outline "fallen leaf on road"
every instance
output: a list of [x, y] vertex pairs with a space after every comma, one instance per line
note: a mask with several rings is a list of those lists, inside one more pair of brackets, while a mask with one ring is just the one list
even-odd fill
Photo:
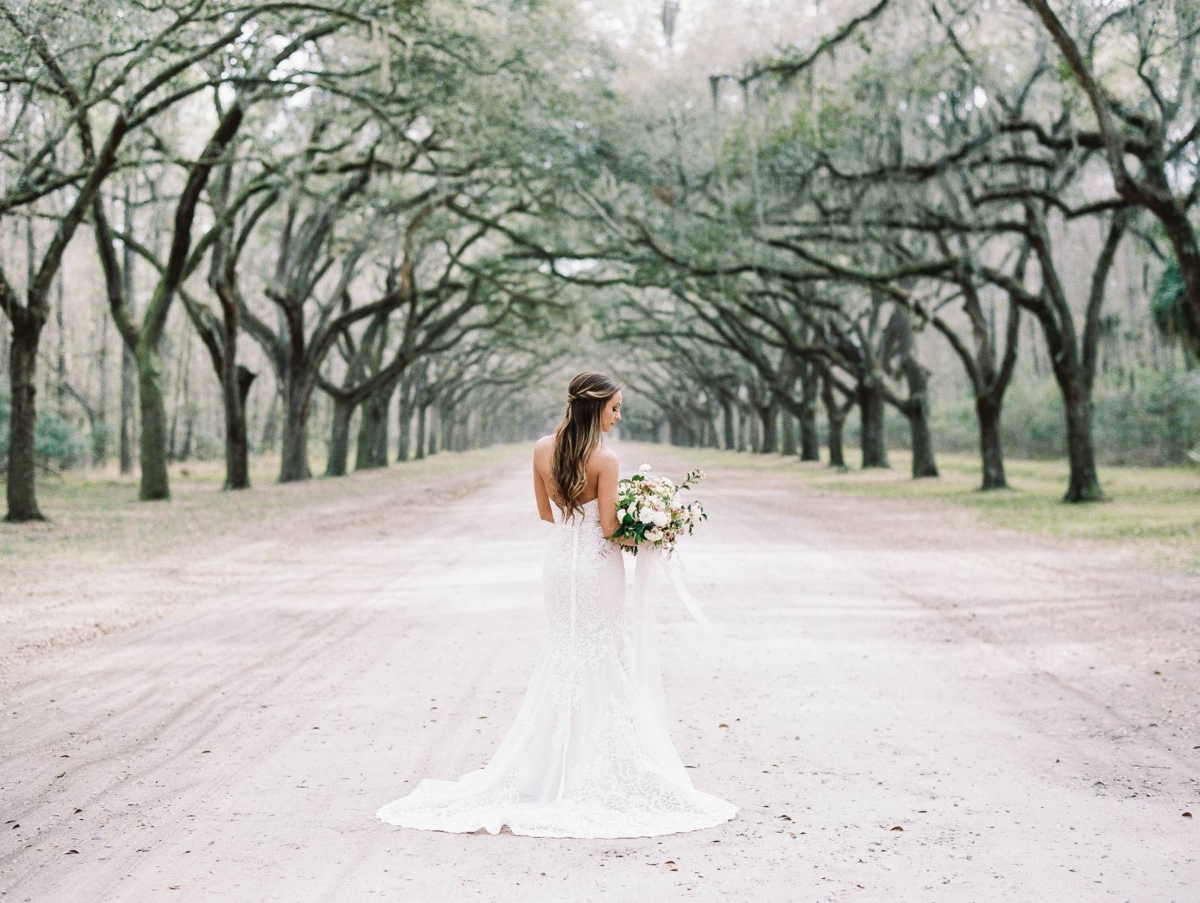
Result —
[[1182, 817], [1188, 818], [1192, 818], [1193, 817], [1191, 812], [1184, 811], [1186, 812], [1182, 813]]
[[65, 855], [75, 854], [79, 854], [79, 851], [76, 849], [71, 849], [67, 851]]
[[897, 825], [892, 827], [890, 830], [893, 831], [902, 831], [904, 830], [901, 826]]
[[728, 729], [729, 727], [730, 726], [726, 723], [721, 723], [717, 726], [720, 728]]

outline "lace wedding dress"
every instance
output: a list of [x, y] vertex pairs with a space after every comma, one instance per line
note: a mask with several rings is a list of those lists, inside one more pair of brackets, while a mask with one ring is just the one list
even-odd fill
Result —
[[454, 781], [424, 779], [410, 794], [380, 807], [376, 816], [388, 823], [404, 827], [456, 832], [499, 831], [504, 824], [515, 834], [549, 837], [600, 838], [653, 836], [711, 827], [732, 819], [738, 809], [735, 805], [695, 789], [671, 741], [665, 719], [651, 617], [626, 611], [624, 568], [620, 549], [602, 535], [596, 500], [583, 505], [582, 515], [556, 523], [544, 563], [544, 595], [550, 626], [517, 717], [487, 765]]

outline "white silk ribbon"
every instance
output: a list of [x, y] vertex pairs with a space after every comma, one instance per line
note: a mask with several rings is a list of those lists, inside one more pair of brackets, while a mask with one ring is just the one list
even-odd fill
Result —
[[635, 614], [645, 611], [650, 574], [656, 560], [666, 575], [676, 594], [696, 622], [709, 634], [717, 631], [702, 609], [698, 601], [687, 588], [677, 556], [677, 552], [669, 556], [649, 544], [640, 544], [636, 560], [633, 599]]
[[706, 632], [713, 633], [715, 629], [685, 585], [678, 561], [667, 558], [657, 549], [647, 544], [641, 544], [636, 559], [633, 588], [628, 598], [631, 608], [630, 625], [633, 644], [634, 679], [658, 715], [658, 723], [666, 732], [667, 717], [661, 681], [661, 671], [657, 645], [657, 605], [656, 594], [650, 591], [651, 576], [658, 561], [680, 599], [693, 617]]

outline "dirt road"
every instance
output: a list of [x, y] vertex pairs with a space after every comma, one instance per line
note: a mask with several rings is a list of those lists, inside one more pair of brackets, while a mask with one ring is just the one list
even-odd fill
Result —
[[[715, 468], [700, 489], [712, 518], [684, 551], [689, 582], [723, 632], [705, 636], [677, 603], [664, 602], [661, 650], [674, 738], [698, 785], [743, 807], [735, 821], [711, 830], [654, 839], [584, 841], [407, 831], [374, 821], [374, 810], [424, 777], [453, 777], [483, 764], [515, 712], [543, 633], [539, 566], [548, 527], [535, 520], [524, 456], [478, 476], [445, 478], [436, 490], [311, 511], [304, 519], [194, 547], [188, 557], [143, 561], [135, 572], [61, 575], [37, 597], [3, 601], [5, 636], [22, 638], [0, 673], [0, 901], [592, 901], [1194, 901], [1200, 899], [1200, 598], [1195, 579], [1133, 570], [1118, 556], [979, 527], [966, 514], [807, 490], [779, 477]], [[683, 473], [685, 453], [624, 446], [625, 472], [645, 461]]]

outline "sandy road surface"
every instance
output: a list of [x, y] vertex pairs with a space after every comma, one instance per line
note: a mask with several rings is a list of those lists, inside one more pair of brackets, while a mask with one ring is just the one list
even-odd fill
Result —
[[[584, 841], [406, 831], [375, 822], [373, 811], [424, 776], [452, 777], [483, 763], [512, 717], [541, 639], [540, 558], [548, 527], [533, 518], [524, 457], [492, 470], [492, 481], [445, 479], [453, 498], [439, 507], [432, 492], [363, 513], [330, 508], [293, 525], [194, 550], [191, 561], [148, 562], [132, 577], [89, 575], [96, 630], [65, 645], [37, 635], [78, 601], [47, 592], [39, 605], [5, 600], [6, 629], [24, 648], [0, 673], [0, 901], [315, 901], [424, 900], [1200, 901], [1200, 605], [1195, 580], [1130, 570], [1119, 557], [975, 527], [965, 515], [806, 490], [777, 477], [714, 469], [702, 495], [713, 517], [689, 547], [688, 580], [724, 633], [702, 635], [676, 603], [663, 606], [662, 655], [674, 738], [698, 785], [743, 807], [735, 821], [711, 830], [654, 839]], [[686, 459], [625, 447], [625, 469], [649, 459], [682, 472]], [[116, 628], [105, 629], [105, 594], [120, 595]]]

